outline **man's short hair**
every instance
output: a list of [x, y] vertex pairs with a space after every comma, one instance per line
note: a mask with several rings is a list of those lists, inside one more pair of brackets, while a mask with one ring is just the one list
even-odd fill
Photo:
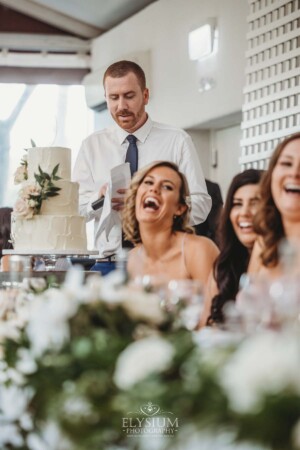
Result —
[[131, 61], [124, 60], [113, 63], [106, 70], [103, 77], [103, 85], [105, 89], [105, 81], [107, 77], [120, 78], [125, 76], [131, 72], [135, 74], [137, 78], [142, 91], [146, 88], [146, 79], [145, 74], [143, 70], [139, 65]]

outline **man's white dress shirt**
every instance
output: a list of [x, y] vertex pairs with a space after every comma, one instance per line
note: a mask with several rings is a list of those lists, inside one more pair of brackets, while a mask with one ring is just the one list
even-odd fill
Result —
[[[166, 160], [174, 162], [179, 166], [180, 171], [184, 173], [188, 182], [192, 200], [191, 225], [199, 224], [205, 220], [211, 208], [211, 199], [207, 192], [205, 181], [196, 150], [189, 135], [183, 130], [155, 122], [148, 118], [144, 125], [133, 133], [137, 137], [138, 155], [138, 168], [141, 168], [153, 161]], [[125, 162], [126, 154], [129, 143], [126, 139], [128, 133], [116, 124], [110, 128], [95, 132], [84, 140], [78, 155], [73, 172], [73, 180], [79, 182], [79, 206], [80, 214], [85, 216], [87, 221], [95, 219], [95, 237], [99, 225], [102, 209], [94, 211], [90, 205], [98, 199], [100, 187], [110, 179], [110, 170], [114, 167]], [[104, 232], [96, 238], [95, 247], [103, 257], [116, 253], [121, 245], [121, 227], [115, 226], [110, 232], [108, 242]]]

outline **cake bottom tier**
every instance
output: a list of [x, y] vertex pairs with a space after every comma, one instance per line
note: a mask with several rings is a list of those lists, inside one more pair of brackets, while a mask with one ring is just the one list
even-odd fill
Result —
[[30, 219], [12, 218], [12, 238], [14, 245], [14, 250], [55, 251], [70, 251], [70, 253], [76, 253], [76, 251], [87, 251], [86, 227], [84, 217], [80, 216], [69, 216], [37, 215]]

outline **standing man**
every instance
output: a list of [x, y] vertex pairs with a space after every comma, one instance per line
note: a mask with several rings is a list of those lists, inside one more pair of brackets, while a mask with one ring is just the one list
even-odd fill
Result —
[[[155, 160], [168, 160], [176, 163], [187, 178], [191, 194], [192, 207], [191, 214], [191, 224], [195, 225], [205, 220], [211, 208], [211, 199], [208, 195], [202, 170], [196, 151], [191, 139], [185, 131], [152, 121], [145, 110], [149, 97], [149, 91], [146, 85], [145, 73], [139, 65], [130, 61], [119, 61], [109, 66], [104, 74], [103, 82], [108, 109], [115, 122], [113, 127], [95, 132], [84, 140], [80, 149], [74, 169], [73, 179], [80, 184], [79, 196], [80, 214], [85, 215], [87, 222], [95, 218], [95, 246], [99, 252], [102, 263], [114, 261], [114, 255], [121, 246], [121, 226], [113, 226], [107, 241], [104, 231], [98, 237], [97, 232], [102, 211], [95, 202], [100, 198], [104, 197], [112, 168], [129, 160], [128, 154], [134, 147], [136, 152], [135, 158], [136, 170]], [[120, 197], [112, 199], [113, 208], [118, 211], [122, 209], [125, 195], [120, 193]]]

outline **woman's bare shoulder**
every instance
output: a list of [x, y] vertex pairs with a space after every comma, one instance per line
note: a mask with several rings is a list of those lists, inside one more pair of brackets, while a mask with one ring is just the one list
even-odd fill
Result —
[[193, 279], [199, 279], [205, 287], [210, 272], [213, 268], [214, 261], [215, 261], [219, 253], [217, 246], [209, 239], [203, 236], [189, 235], [187, 238], [185, 256], [186, 254], [186, 263], [188, 271]]
[[214, 242], [210, 239], [206, 237], [192, 234], [188, 234], [186, 240], [187, 238], [188, 245], [190, 250], [194, 250], [195, 251], [201, 249], [202, 251], [209, 252], [216, 255], [217, 256], [219, 252], [218, 248]]

